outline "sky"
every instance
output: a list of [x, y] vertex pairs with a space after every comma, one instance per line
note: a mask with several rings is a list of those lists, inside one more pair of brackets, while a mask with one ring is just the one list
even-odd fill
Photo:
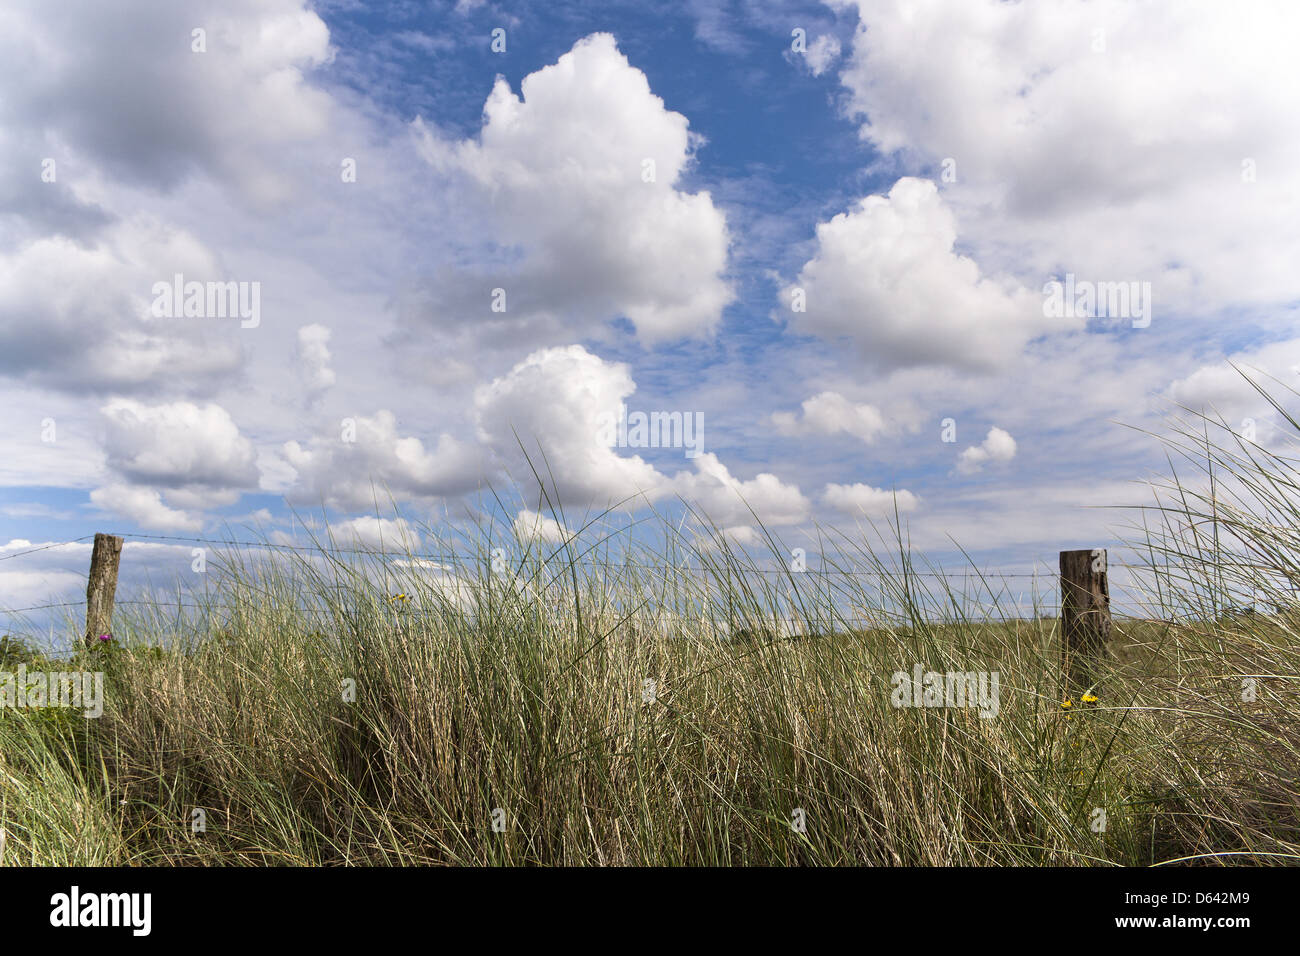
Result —
[[[526, 536], [557, 542], [590, 514], [678, 514], [687, 500], [740, 548], [761, 544], [760, 523], [791, 546], [815, 546], [819, 527], [857, 534], [897, 521], [918, 552], [1016, 572], [1054, 567], [1059, 549], [1120, 546], [1167, 460], [1156, 436], [1179, 408], [1210, 412], [1266, 448], [1289, 448], [1289, 431], [1234, 365], [1291, 387], [1300, 375], [1300, 57], [1300, 8], [1292, 3], [922, 0], [627, 3], [357, 2], [353, 0], [121, 0], [115, 3], [7, 0], [0, 12], [0, 604], [0, 630], [50, 626], [41, 605], [80, 601], [94, 531], [127, 534], [122, 586], [130, 592], [190, 575], [194, 541], [235, 537], [294, 544], [318, 518], [361, 546], [429, 545], [420, 527], [470, 523], [486, 514]], [[678, 413], [696, 429], [656, 448], [608, 426], [621, 414]]]

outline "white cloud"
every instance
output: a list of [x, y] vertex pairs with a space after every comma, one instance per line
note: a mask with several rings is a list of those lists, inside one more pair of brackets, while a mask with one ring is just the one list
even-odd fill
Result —
[[701, 508], [708, 517], [723, 525], [752, 523], [751, 506], [763, 522], [777, 525], [795, 523], [808, 515], [809, 505], [796, 486], [786, 484], [770, 473], [761, 473], [749, 480], [736, 479], [714, 453], [702, 453], [693, 459], [694, 471], [679, 471], [668, 477], [637, 455], [623, 455], [608, 444], [605, 423], [617, 415], [620, 404], [636, 389], [626, 364], [607, 362], [576, 345], [540, 350], [514, 367], [510, 373], [477, 390], [475, 402], [480, 437], [507, 465], [514, 481], [532, 484], [534, 468], [549, 490], [555, 490], [567, 507], [606, 507], [628, 499], [653, 501], [668, 495], [679, 495]]
[[802, 419], [790, 412], [776, 412], [770, 418], [778, 432], [784, 435], [818, 434], [831, 435], [843, 432], [853, 436], [868, 444], [873, 443], [892, 426], [876, 406], [854, 403], [837, 392], [825, 391], [802, 402]]
[[[1007, 3], [996, 0], [893, 0], [852, 3], [834, 0], [834, 6], [858, 9], [861, 18], [850, 62], [842, 74], [866, 140], [909, 163], [955, 161], [956, 180], [943, 188], [959, 213], [962, 236], [1013, 268], [1044, 277], [1067, 270], [1093, 281], [1148, 280], [1164, 317], [1177, 310], [1208, 314], [1228, 304], [1292, 303], [1300, 292], [1300, 235], [1293, 227], [1300, 214], [1300, 125], [1278, 121], [1293, 112], [1300, 71], [1293, 40], [1300, 32], [1300, 8], [1286, 0], [1252, 2], [1248, 13], [1213, 0], [1143, 4], [1117, 0], [1058, 0], [1052, 3]], [[1243, 182], [1243, 162], [1253, 161], [1256, 181]]]
[[1016, 456], [1017, 445], [1013, 437], [1002, 428], [992, 427], [981, 444], [964, 449], [959, 456], [957, 468], [960, 473], [971, 474], [978, 472], [988, 463], [1006, 463]]
[[0, 506], [0, 514], [15, 518], [46, 518], [58, 520], [67, 520], [73, 516], [73, 512], [57, 510], [46, 504], [35, 502], [26, 502], [9, 505]]
[[193, 387], [212, 387], [237, 372], [244, 362], [237, 321], [158, 318], [150, 315], [152, 285], [181, 272], [216, 279], [222, 275], [214, 256], [193, 236], [142, 216], [114, 224], [93, 241], [82, 243], [58, 235], [31, 241], [9, 256], [0, 249], [0, 372], [69, 390], [159, 388], [183, 379]]
[[[878, 367], [948, 365], [971, 369], [991, 369], [1010, 361], [1030, 339], [1049, 331], [1043, 316], [1041, 299], [1013, 282], [982, 277], [974, 260], [955, 252], [956, 221], [932, 182], [906, 177], [897, 181], [887, 196], [868, 196], [851, 213], [842, 213], [817, 226], [817, 251], [781, 295], [795, 329], [833, 340], [846, 339], [856, 346], [862, 359]], [[799, 289], [806, 298], [803, 311], [797, 311]]]
[[1239, 434], [1249, 435], [1252, 441], [1268, 446], [1291, 444], [1295, 430], [1277, 411], [1255, 386], [1278, 399], [1284, 408], [1291, 406], [1295, 399], [1294, 392], [1300, 388], [1300, 339], [1290, 339], [1256, 348], [1243, 350], [1219, 361], [1206, 363], [1172, 382], [1162, 395], [1178, 407], [1162, 409], [1168, 416], [1186, 419], [1190, 416], [1204, 415], [1213, 422], [1222, 422]]
[[[73, 152], [131, 183], [176, 186], [198, 169], [234, 186], [256, 202], [283, 198], [296, 184], [281, 164], [283, 147], [317, 137], [330, 125], [331, 97], [306, 83], [306, 74], [332, 57], [326, 24], [301, 0], [181, 0], [161, 5], [147, 0], [123, 0], [112, 5], [85, 4], [72, 16], [39, 0], [13, 0], [0, 13], [0, 88], [6, 89], [6, 113], [58, 143], [57, 153]], [[205, 29], [207, 53], [192, 52], [191, 30]]]
[[[84, 594], [86, 583], [84, 575], [71, 571], [38, 571], [0, 570], [0, 594], [4, 595], [3, 605], [7, 608], [37, 608], [44, 603], [55, 603], [57, 598], [68, 598], [80, 591]], [[15, 619], [6, 613], [6, 633], [13, 633], [15, 629]]]
[[211, 488], [255, 488], [258, 478], [253, 446], [222, 407], [211, 403], [201, 406], [188, 402], [151, 405], [128, 399], [115, 399], [100, 409], [106, 426], [105, 448], [109, 465], [131, 481], [171, 487], [204, 486]]
[[[565, 503], [605, 505], [631, 495], [692, 498], [738, 541], [759, 541], [742, 495], [773, 525], [806, 521], [809, 498], [852, 515], [877, 508], [885, 491], [864, 483], [859, 441], [879, 446], [920, 417], [992, 418], [1035, 447], [1034, 468], [1092, 452], [1106, 418], [1145, 418], [1161, 396], [1222, 410], [1235, 426], [1259, 405], [1212, 349], [1251, 339], [1252, 328], [1170, 341], [1159, 326], [1174, 308], [1298, 302], [1300, 133], [1288, 117], [1298, 73], [1289, 49], [1295, 13], [1262, 2], [1249, 17], [1203, 4], [872, 2], [843, 76], [870, 142], [890, 151], [875, 167], [935, 176], [944, 157], [956, 160], [957, 182], [884, 179], [878, 195], [840, 207], [802, 258], [809, 312], [788, 317], [792, 328], [856, 347], [827, 349], [760, 335], [743, 359], [723, 340], [723, 360], [609, 347], [629, 364], [607, 362], [583, 348], [537, 349], [581, 340], [601, 353], [629, 316], [644, 344], [710, 331], [729, 296], [728, 224], [745, 243], [744, 268], [783, 267], [776, 256], [828, 194], [810, 181], [789, 182], [790, 195], [756, 195], [761, 173], [711, 167], [715, 194], [694, 193], [693, 99], [661, 101], [608, 37], [590, 38], [513, 89], [499, 82], [471, 139], [444, 134], [436, 95], [414, 150], [405, 119], [351, 89], [337, 102], [310, 72], [331, 55], [324, 25], [303, 0], [178, 0], [161, 15], [138, 0], [63, 21], [53, 5], [16, 0], [0, 10], [0, 363], [13, 425], [0, 483], [96, 488], [96, 502], [160, 527], [192, 527], [250, 487], [366, 512], [386, 491], [416, 501], [471, 491], [501, 474], [532, 482], [512, 426]], [[1039, 519], [1014, 519], [1015, 506], [1043, 485], [1027, 465], [1005, 503], [941, 495], [939, 471], [991, 469], [1002, 451], [988, 439], [952, 462], [953, 446], [889, 441], [888, 460], [926, 500], [927, 541], [999, 514], [998, 542], [1040, 534]], [[1156, 329], [1140, 334], [1039, 337], [1068, 327], [1041, 315], [1041, 281], [1066, 269], [1095, 280], [1155, 277]], [[611, 448], [594, 439], [601, 415], [635, 392], [635, 379], [706, 410], [717, 453], [683, 464], [668, 453]], [[263, 279], [268, 319], [256, 332], [201, 321], [161, 322], [146, 316], [150, 285], [179, 271], [193, 278]], [[146, 408], [228, 409], [230, 444], [202, 437], [215, 421], [111, 420], [104, 448], [94, 445], [99, 405], [148, 395]], [[840, 470], [771, 438], [765, 419], [784, 434], [833, 436], [814, 451], [839, 451]], [[1250, 348], [1235, 355], [1293, 382], [1300, 353]], [[403, 309], [410, 275], [430, 277], [433, 330]], [[841, 70], [824, 18], [800, 70]], [[760, 14], [751, 4], [727, 25], [750, 56]], [[444, 39], [410, 33], [380, 40], [383, 49], [444, 50]], [[1129, 473], [1134, 438], [1106, 442], [1108, 469]], [[724, 81], [758, 86], [767, 70], [751, 58]], [[37, 185], [38, 159], [59, 156], [59, 183]], [[333, 80], [373, 79], [351, 52]], [[337, 158], [359, 156], [359, 182], [339, 184]], [[209, 27], [209, 54], [189, 53], [189, 26]], [[1268, 312], [1272, 331], [1292, 336], [1295, 313]], [[291, 196], [294, 215], [271, 218], [262, 204]], [[341, 415], [358, 416], [356, 444], [339, 440]], [[34, 423], [57, 417], [58, 443], [41, 440]], [[489, 291], [502, 285], [510, 311], [489, 313]], [[763, 369], [759, 388], [740, 384], [740, 368]], [[1256, 161], [1258, 181], [1241, 182], [1241, 160]], [[641, 182], [643, 158], [656, 158], [656, 182]], [[1093, 26], [1105, 28], [1106, 52], [1091, 51]]]
[[132, 520], [144, 528], [160, 530], [200, 531], [204, 523], [199, 516], [169, 507], [164, 503], [158, 490], [144, 487], [115, 483], [92, 491], [89, 496], [93, 504], [108, 512]]
[[513, 526], [516, 535], [523, 541], [536, 540], [549, 544], [560, 544], [572, 537], [572, 533], [555, 519], [528, 509], [522, 509], [514, 519]]
[[764, 536], [752, 525], [741, 524], [733, 526], [716, 528], [702, 529], [692, 537], [692, 547], [701, 553], [716, 552], [721, 550], [724, 545], [730, 548], [751, 549], [761, 548], [765, 541]]
[[[193, 481], [181, 473], [196, 436], [184, 434], [139, 454], [123, 449], [125, 421], [110, 421], [104, 454], [82, 452], [99, 430], [88, 418], [107, 396], [147, 397], [149, 402], [218, 400], [261, 440], [290, 438], [302, 388], [292, 374], [294, 329], [310, 320], [337, 326], [359, 304], [377, 307], [392, 292], [383, 279], [365, 279], [344, 291], [336, 263], [364, 257], [391, 258], [405, 234], [389, 214], [394, 204], [419, 219], [417, 186], [370, 191], [339, 238], [323, 226], [349, 191], [329, 189], [342, 155], [361, 155], [364, 175], [413, 182], [428, 168], [412, 151], [404, 123], [350, 95], [342, 107], [311, 73], [331, 59], [328, 30], [306, 0], [176, 0], [161, 7], [150, 0], [124, 0], [112, 9], [91, 3], [73, 14], [48, 4], [16, 0], [0, 9], [0, 202], [0, 375], [33, 390], [32, 404], [59, 423], [59, 442], [48, 441], [3, 477], [33, 483], [57, 460], [63, 475], [43, 483], [85, 487], [117, 482], [119, 476], [160, 486], [160, 502], [183, 513], [230, 502], [233, 495], [195, 459]], [[189, 280], [260, 281], [265, 287], [266, 325], [244, 331], [237, 320], [156, 317], [149, 312], [155, 284], [179, 273]], [[325, 337], [308, 332], [302, 346], [309, 400], [331, 380]], [[375, 327], [347, 329], [335, 347], [350, 362], [378, 366]], [[258, 483], [257, 467], [244, 459], [225, 480]], [[206, 30], [207, 53], [191, 52], [191, 29]], [[44, 157], [57, 161], [57, 178], [42, 179]], [[143, 474], [172, 455], [173, 473]], [[384, 220], [383, 242], [375, 241], [377, 220]], [[159, 422], [134, 422], [137, 434]]]
[[[441, 435], [432, 451], [417, 437], [399, 434], [396, 415], [388, 410], [379, 410], [373, 417], [358, 416], [340, 424], [338, 431], [314, 438], [305, 446], [297, 441], [286, 442], [281, 451], [282, 463], [294, 472], [288, 495], [294, 501], [331, 504], [354, 509], [373, 507], [377, 498], [387, 506], [387, 495], [429, 497], [463, 493], [477, 487], [483, 474], [479, 450], [447, 433]], [[288, 480], [288, 472], [276, 472], [280, 482]]]
[[704, 516], [721, 526], [748, 524], [756, 519], [768, 526], [795, 524], [806, 519], [810, 511], [810, 504], [797, 486], [785, 483], [772, 473], [764, 472], [749, 480], [737, 480], [713, 453], [703, 453], [695, 459], [696, 473], [679, 472], [674, 479], [674, 489], [685, 499], [698, 507]]
[[[706, 192], [690, 194], [674, 187], [692, 158], [687, 118], [669, 110], [651, 90], [644, 73], [629, 64], [610, 34], [596, 33], [580, 41], [556, 62], [523, 78], [519, 96], [499, 77], [484, 107], [484, 124], [478, 140], [449, 141], [417, 119], [416, 130], [424, 156], [441, 174], [459, 174], [483, 201], [483, 214], [495, 222], [495, 241], [523, 249], [523, 261], [483, 276], [447, 275], [439, 286], [440, 313], [453, 322], [531, 324], [571, 338], [583, 327], [626, 315], [645, 344], [711, 332], [734, 293], [722, 275], [727, 263], [728, 236], [724, 218]], [[491, 313], [489, 291], [495, 287], [506, 291], [506, 312]], [[647, 160], [653, 163], [653, 181], [646, 181]]]
[[422, 539], [417, 529], [404, 518], [387, 519], [371, 516], [361, 516], [330, 525], [330, 531], [333, 538], [341, 547], [377, 552], [396, 552], [403, 553], [418, 550]]
[[331, 332], [326, 326], [313, 323], [299, 328], [297, 336], [297, 349], [298, 369], [310, 400], [314, 399], [335, 384], [336, 376], [329, 363], [331, 358], [329, 347]]
[[819, 76], [826, 72], [834, 61], [840, 56], [841, 46], [838, 39], [832, 35], [826, 34], [818, 37], [809, 44], [805, 55], [808, 68], [814, 76]]
[[196, 530], [203, 526], [202, 511], [237, 503], [242, 491], [255, 489], [259, 479], [253, 446], [222, 407], [211, 403], [201, 406], [186, 401], [151, 405], [120, 397], [100, 408], [106, 464], [114, 474], [105, 485], [91, 492], [91, 501], [98, 506], [152, 528]]
[[825, 504], [842, 513], [850, 515], [864, 515], [871, 518], [886, 517], [914, 510], [921, 504], [919, 498], [907, 489], [892, 490], [877, 488], [860, 483], [850, 485], [830, 483], [826, 485], [822, 497]]
[[421, 558], [397, 558], [390, 562], [384, 574], [390, 575], [389, 584], [394, 583], [401, 593], [407, 593], [412, 600], [418, 601], [421, 588], [428, 587], [437, 596], [465, 612], [472, 612], [476, 603], [475, 580], [454, 574], [453, 569], [439, 562]]
[[606, 362], [578, 345], [539, 350], [514, 366], [507, 374], [476, 390], [474, 402], [479, 438], [497, 454], [514, 481], [532, 484], [534, 468], [548, 486], [553, 483], [566, 505], [573, 499], [605, 506], [642, 492], [653, 495], [665, 478], [637, 455], [622, 456], [601, 441], [603, 416], [616, 416], [621, 403], [636, 389], [626, 364]]
[[1286, 389], [1300, 389], [1300, 338], [1292, 338], [1258, 347], [1242, 350], [1222, 359], [1200, 365], [1187, 374], [1173, 381], [1165, 391], [1171, 400], [1196, 412], [1227, 415], [1246, 414], [1269, 406], [1252, 382], [1286, 400]]
[[84, 597], [86, 585], [85, 571], [90, 559], [92, 547], [90, 542], [62, 542], [58, 540], [33, 540], [14, 538], [0, 545], [0, 558], [17, 559], [0, 562], [0, 606], [15, 608]]

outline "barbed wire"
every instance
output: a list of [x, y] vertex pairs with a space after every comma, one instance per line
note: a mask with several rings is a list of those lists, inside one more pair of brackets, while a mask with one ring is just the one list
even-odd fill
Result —
[[[218, 610], [244, 610], [251, 606], [251, 602], [227, 603], [212, 601], [197, 603], [156, 599], [126, 599], [113, 602], [117, 606], [173, 607], [207, 611]], [[32, 611], [71, 607], [82, 607], [88, 602], [84, 599], [73, 601], [57, 602], [18, 608], [0, 608], [0, 614], [11, 616]], [[416, 596], [405, 594], [405, 601], [396, 603], [401, 594], [386, 598], [398, 609], [411, 610], [424, 610], [414, 602]], [[294, 609], [301, 612], [332, 612], [338, 606], [331, 602], [313, 606], [294, 605]], [[1036, 602], [1010, 601], [1018, 610], [1051, 611], [1052, 607], [1040, 607]], [[982, 604], [982, 600], [976, 595], [959, 592], [961, 606], [971, 603]], [[994, 607], [1001, 607], [998, 596], [990, 594]], [[866, 618], [843, 618], [847, 621], [866, 621]], [[782, 595], [786, 601], [794, 601], [793, 595]], [[331, 587], [344, 588], [348, 586], [341, 584]], [[1135, 606], [1143, 606], [1143, 602], [1137, 601]], [[945, 607], [949, 602], [940, 601]], [[830, 617], [837, 617], [831, 612]]]
[[[754, 615], [736, 614], [734, 623], [744, 629], [760, 628], [769, 624], [780, 626], [794, 624], [810, 626], [847, 624], [852, 625], [878, 625], [888, 618], [908, 619], [908, 615], [901, 611], [882, 610], [878, 615], [871, 617], [830, 613], [800, 616], [791, 614], [777, 615], [764, 614]], [[723, 606], [686, 612], [671, 608], [666, 615], [650, 615], [654, 619], [665, 616], [671, 621], [686, 623], [699, 622], [730, 623], [730, 617]], [[211, 611], [229, 611], [250, 610], [251, 604], [193, 604], [169, 601], [133, 600], [114, 602], [118, 605], [146, 605], [152, 607], [169, 607]], [[443, 609], [421, 607], [417, 605], [401, 604], [391, 608], [402, 616], [440, 613]], [[333, 614], [338, 608], [326, 606], [309, 607], [293, 606], [294, 611], [326, 615]], [[1035, 615], [1044, 620], [1056, 620], [1056, 614]], [[53, 607], [66, 605], [46, 605], [40, 607]], [[86, 602], [72, 602], [70, 606]]]
[[38, 610], [62, 607], [80, 606], [86, 604], [85, 600], [68, 602], [54, 603], [14, 609], [4, 609], [2, 613], [15, 614], [33, 610]]
[[[109, 532], [124, 539], [168, 541], [239, 548], [256, 548], [325, 554], [357, 554], [373, 557], [396, 559], [404, 557], [431, 560], [477, 562], [488, 560], [492, 552], [417, 552], [413, 550], [388, 551], [363, 548], [332, 547], [227, 539], [128, 532]], [[896, 570], [873, 570], [849, 568], [805, 568], [797, 572], [791, 569], [746, 567], [721, 561], [715, 569], [743, 573], [766, 574], [806, 574], [884, 576], [902, 576], [904, 572]], [[949, 578], [959, 576], [983, 576], [1001, 578], [1035, 578], [1057, 574], [1056, 570], [1045, 564], [1042, 570], [1024, 571], [964, 567], [958, 570], [923, 571], [909, 570], [905, 574], [914, 577]], [[714, 570], [714, 565], [703, 560], [696, 567], [689, 560], [683, 564], [674, 564], [628, 560], [597, 560], [587, 559], [588, 563], [611, 568], [634, 568], [677, 571]], [[2, 560], [81, 542], [92, 536], [88, 535], [71, 541], [52, 544], [1, 557]], [[1163, 566], [1109, 561], [1107, 567], [1137, 570], [1158, 570]]]
[[86, 535], [66, 542], [60, 542], [29, 549], [0, 557], [0, 562], [25, 555], [67, 546], [81, 542], [93, 537], [93, 535]]
[[[973, 582], [978, 590], [987, 590], [987, 583], [1004, 583], [1009, 580], [1033, 580], [1049, 584], [1056, 579], [1058, 571], [1045, 564], [1041, 570], [1025, 571], [964, 567], [952, 570], [920, 571], [913, 569], [866, 569], [836, 566], [798, 569], [778, 567], [763, 568], [729, 563], [725, 557], [715, 562], [705, 559], [674, 564], [588, 555], [577, 563], [613, 570], [635, 569], [666, 572], [711, 574], [716, 578], [778, 575], [782, 578], [924, 578], [963, 583], [964, 587], [956, 593], [964, 600], [972, 597], [964, 592]], [[429, 561], [445, 571], [457, 571], [456, 562], [479, 564], [489, 559], [491, 552], [463, 552], [417, 553], [413, 551], [379, 551], [363, 548], [331, 547], [233, 539], [130, 532], [109, 532], [123, 539], [178, 542], [228, 548], [257, 548], [319, 554], [356, 554], [395, 560], [403, 557]], [[1108, 561], [1108, 568], [1176, 575], [1182, 566], [1150, 563], [1138, 564]], [[85, 605], [84, 600], [55, 602], [19, 608], [0, 609], [0, 613], [8, 615]], [[94, 536], [86, 535], [64, 542], [50, 543], [0, 557], [1, 561], [81, 543]], [[231, 609], [235, 606], [187, 604], [170, 601], [122, 600], [116, 604], [149, 604], [161, 607], [204, 609], [211, 607]], [[1143, 585], [1113, 580], [1109, 582], [1111, 589], [1122, 592], [1143, 592]], [[560, 553], [558, 549], [542, 560], [544, 564]], [[348, 584], [331, 585], [342, 589]], [[399, 576], [403, 568], [393, 572]]]

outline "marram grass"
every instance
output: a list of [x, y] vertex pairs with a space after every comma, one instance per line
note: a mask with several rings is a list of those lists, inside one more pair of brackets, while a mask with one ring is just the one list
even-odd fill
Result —
[[[230, 556], [218, 608], [189, 617], [120, 613], [114, 639], [50, 667], [105, 671], [104, 715], [91, 721], [68, 709], [6, 710], [0, 718], [0, 825], [5, 865], [1011, 865], [1286, 864], [1300, 860], [1300, 734], [1296, 600], [1277, 575], [1300, 525], [1278, 462], [1237, 463], [1231, 504], [1221, 480], [1211, 499], [1184, 479], [1145, 518], [1142, 543], [1165, 573], [1149, 618], [1119, 620], [1101, 680], [1087, 695], [1061, 696], [1057, 620], [976, 612], [938, 580], [915, 575], [905, 549], [868, 589], [859, 575], [756, 574], [750, 557], [718, 541], [693, 552], [672, 540], [656, 554], [618, 561], [618, 540], [510, 548], [506, 574], [485, 548], [479, 560], [391, 581], [383, 557]], [[896, 708], [891, 702], [891, 674], [925, 670], [998, 671], [1001, 692], [994, 718], [970, 708]], [[1226, 591], [1224, 568], [1266, 595], [1265, 612], [1232, 615], [1201, 604]], [[1207, 514], [1231, 531], [1238, 560], [1209, 559], [1197, 540]], [[796, 636], [771, 623], [794, 610], [807, 626]], [[7, 643], [5, 669], [24, 651]], [[851, 563], [875, 560], [862, 548]]]

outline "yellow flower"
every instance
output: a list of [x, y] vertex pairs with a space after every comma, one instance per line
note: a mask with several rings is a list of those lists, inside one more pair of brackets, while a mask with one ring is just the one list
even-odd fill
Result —
[[389, 601], [406, 601], [410, 600], [409, 596], [404, 593], [399, 594], [395, 595]]
[[1081, 697], [1082, 703], [1096, 703], [1099, 699], [1098, 697], [1091, 694], [1085, 694]]
[[1073, 704], [1072, 700], [1067, 699], [1062, 702], [1062, 708], [1067, 709], [1072, 708]]

